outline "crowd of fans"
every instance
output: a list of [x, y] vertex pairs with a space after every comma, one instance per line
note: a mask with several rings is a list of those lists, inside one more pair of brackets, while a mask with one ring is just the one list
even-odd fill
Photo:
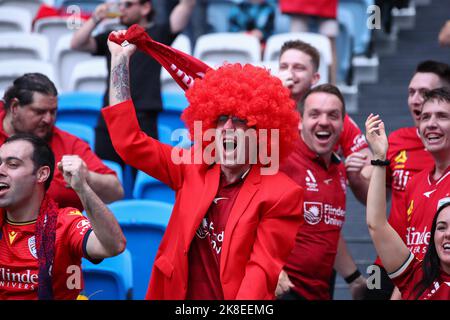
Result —
[[[276, 7], [292, 17], [292, 31], [307, 31], [311, 22], [317, 23], [319, 32], [329, 38], [332, 44], [334, 65], [329, 79], [319, 86], [321, 57], [317, 48], [299, 39], [287, 41], [281, 46], [276, 76], [261, 67], [230, 62], [214, 70], [195, 58], [169, 47], [177, 35], [184, 30], [207, 1], [184, 0], [176, 1], [120, 0], [117, 5], [120, 22], [127, 29], [93, 35], [94, 29], [111, 14], [112, 2], [99, 4], [72, 37], [71, 48], [106, 57], [108, 69], [107, 87], [96, 129], [96, 144], [93, 152], [85, 141], [57, 128], [56, 121], [58, 92], [52, 80], [40, 73], [27, 73], [14, 80], [4, 94], [0, 116], [0, 290], [0, 299], [75, 299], [83, 288], [67, 286], [67, 267], [81, 264], [82, 257], [96, 263], [125, 251], [126, 240], [118, 222], [106, 205], [124, 197], [124, 190], [115, 172], [101, 162], [106, 159], [141, 170], [170, 187], [176, 194], [173, 210], [153, 263], [146, 299], [228, 300], [233, 299], [332, 300], [336, 272], [348, 283], [352, 299], [450, 299], [450, 259], [450, 65], [430, 60], [419, 63], [408, 85], [408, 105], [414, 126], [397, 130], [386, 136], [385, 123], [378, 114], [368, 115], [363, 133], [346, 111], [346, 102], [336, 83], [337, 1], [241, 1], [230, 13], [230, 31], [250, 33], [264, 44], [273, 31]], [[382, 288], [369, 289], [349, 251], [341, 231], [346, 219], [347, 186], [366, 208], [368, 228], [379, 258], [373, 262], [382, 269]], [[173, 147], [158, 141], [157, 116], [162, 109], [160, 75], [162, 64], [184, 90], [189, 104], [181, 116], [194, 142], [190, 148]], [[449, 26], [448, 22], [439, 33], [440, 45], [448, 45]], [[392, 195], [392, 206], [387, 210], [387, 189]], [[158, 12], [169, 12], [166, 18], [157, 18]]]

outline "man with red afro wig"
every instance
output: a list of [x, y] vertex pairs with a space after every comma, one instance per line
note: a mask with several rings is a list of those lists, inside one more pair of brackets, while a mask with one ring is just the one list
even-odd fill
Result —
[[[131, 44], [121, 46], [109, 40], [108, 45], [111, 52], [111, 75], [110, 106], [102, 110], [115, 149], [125, 162], [170, 186], [176, 193], [176, 199], [171, 217], [156, 255], [146, 299], [273, 299], [279, 274], [294, 244], [294, 239], [300, 223], [300, 211], [304, 191], [283, 173], [277, 172], [264, 173], [263, 169], [267, 166], [267, 154], [261, 155], [263, 149], [269, 148], [271, 155], [279, 151], [280, 158], [287, 155], [294, 141], [299, 139], [297, 129], [298, 117], [288, 91], [277, 78], [272, 77], [266, 70], [248, 65], [226, 65], [216, 70], [208, 70], [203, 79], [197, 79], [187, 94], [190, 105], [183, 114], [183, 118], [194, 137], [195, 145], [188, 150], [174, 148], [151, 138], [140, 130], [130, 97], [128, 62], [136, 47]], [[196, 150], [201, 150], [199, 162], [195, 154]], [[198, 124], [201, 130], [196, 133]], [[281, 159], [271, 159], [275, 162]]]

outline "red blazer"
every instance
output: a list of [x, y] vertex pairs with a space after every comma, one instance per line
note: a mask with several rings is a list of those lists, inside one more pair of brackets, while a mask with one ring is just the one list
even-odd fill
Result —
[[[303, 197], [303, 190], [283, 173], [269, 176], [260, 175], [259, 167], [254, 165], [245, 179], [229, 217], [225, 231], [220, 264], [220, 278], [225, 299], [273, 299], [279, 273], [294, 244], [295, 236], [301, 220], [300, 215]], [[220, 165], [190, 164], [174, 164], [171, 158], [172, 147], [149, 137], [140, 130], [131, 100], [102, 109], [103, 114], [115, 149], [125, 162], [162, 181], [176, 191], [176, 200], [170, 220], [156, 255], [146, 299], [185, 299], [188, 285], [188, 251], [196, 231], [214, 198], [218, 189], [220, 174]]]

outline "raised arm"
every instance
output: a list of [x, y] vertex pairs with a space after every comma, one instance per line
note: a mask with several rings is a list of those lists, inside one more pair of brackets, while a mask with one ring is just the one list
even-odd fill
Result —
[[80, 169], [80, 166], [75, 166], [70, 158], [63, 158], [58, 165], [58, 169], [62, 171], [65, 180], [78, 195], [84, 207], [93, 230], [90, 234], [87, 242], [86, 249], [88, 256], [93, 259], [99, 259], [117, 255], [124, 251], [126, 246], [126, 240], [118, 223], [111, 211], [106, 206], [89, 185], [87, 179], [87, 172]]
[[104, 3], [97, 6], [91, 17], [74, 33], [71, 42], [71, 49], [76, 50], [84, 51], [88, 52], [93, 53], [97, 51], [97, 46], [95, 41], [92, 36], [92, 32], [101, 21], [106, 18], [110, 4]]
[[[183, 158], [185, 150], [188, 157], [190, 151], [171, 147], [156, 140], [148, 136], [140, 129], [135, 112], [130, 93], [129, 68], [129, 60], [136, 48], [134, 44], [120, 45], [108, 40], [108, 46], [111, 53], [111, 65], [110, 102], [111, 106], [102, 109], [102, 115], [104, 118], [115, 150], [126, 163], [138, 169], [143, 171], [161, 181], [174, 190], [178, 190], [182, 186], [184, 164], [177, 159]], [[117, 31], [112, 34], [118, 35], [126, 31]], [[181, 153], [180, 157], [177, 156]]]
[[[367, 222], [368, 228], [377, 252], [387, 272], [392, 273], [399, 269], [407, 259], [410, 254], [409, 250], [406, 245], [394, 229], [390, 225], [387, 220], [386, 213], [386, 171], [385, 166], [380, 166], [376, 165], [373, 169], [369, 186], [367, 201]], [[386, 136], [384, 124], [378, 115], [370, 114], [366, 121], [366, 137], [373, 154], [374, 160], [385, 160], [388, 147], [388, 141]]]
[[186, 27], [189, 22], [192, 12], [195, 6], [196, 0], [180, 0], [179, 2], [172, 11], [170, 15], [170, 24], [171, 32], [174, 34], [181, 32]]
[[[129, 73], [129, 63], [131, 55], [136, 51], [136, 46], [133, 44], [119, 45], [109, 40], [108, 41], [108, 47], [111, 53], [111, 67], [110, 86], [109, 99], [110, 105], [115, 105], [131, 99]], [[126, 33], [123, 29], [122, 31], [117, 31], [117, 34]]]

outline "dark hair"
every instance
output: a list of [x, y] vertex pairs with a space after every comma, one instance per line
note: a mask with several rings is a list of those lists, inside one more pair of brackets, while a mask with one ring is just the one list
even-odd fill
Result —
[[46, 141], [41, 138], [31, 134], [25, 133], [19, 133], [9, 137], [5, 140], [4, 144], [13, 142], [18, 141], [26, 141], [30, 143], [33, 147], [32, 160], [34, 164], [34, 169], [33, 173], [36, 173], [38, 169], [44, 166], [48, 166], [50, 169], [50, 173], [48, 178], [45, 182], [45, 190], [48, 190], [49, 187], [53, 178], [54, 171], [55, 167], [55, 160], [54, 153], [46, 142]]
[[432, 73], [438, 76], [440, 80], [442, 83], [442, 85], [450, 89], [450, 67], [448, 64], [431, 60], [427, 60], [418, 64], [416, 68], [415, 73]]
[[304, 110], [305, 100], [306, 102], [307, 97], [314, 93], [321, 92], [328, 93], [334, 95], [339, 99], [342, 104], [342, 117], [344, 118], [346, 113], [345, 102], [343, 95], [337, 87], [331, 84], [322, 84], [309, 89], [304, 95], [301, 100], [299, 104], [299, 110], [302, 116], [303, 116]]
[[434, 240], [436, 226], [438, 217], [441, 212], [446, 208], [450, 206], [450, 201], [441, 205], [438, 209], [433, 219], [431, 230], [430, 239], [430, 243], [427, 249], [424, 259], [422, 263], [422, 269], [423, 275], [421, 280], [414, 288], [415, 291], [417, 291], [416, 300], [423, 294], [426, 289], [430, 287], [437, 277], [438, 277], [440, 269], [440, 259], [437, 252]]
[[36, 92], [41, 93], [47, 95], [51, 95], [56, 97], [58, 93], [56, 88], [53, 82], [46, 76], [40, 73], [27, 73], [22, 76], [14, 80], [13, 85], [8, 88], [5, 93], [3, 98], [4, 102], [4, 106], [7, 111], [11, 107], [11, 102], [15, 97], [18, 101], [21, 106], [29, 104], [33, 102], [33, 93]]
[[312, 60], [314, 67], [314, 68], [316, 72], [319, 68], [320, 62], [320, 54], [318, 50], [314, 47], [307, 43], [300, 40], [292, 40], [285, 42], [282, 46], [280, 52], [280, 58], [284, 52], [290, 49], [293, 49], [298, 50], [310, 56]]
[[449, 89], [442, 87], [444, 88], [438, 88], [428, 91], [424, 94], [424, 98], [423, 105], [428, 102], [438, 100], [436, 101], [450, 103], [450, 87]]

